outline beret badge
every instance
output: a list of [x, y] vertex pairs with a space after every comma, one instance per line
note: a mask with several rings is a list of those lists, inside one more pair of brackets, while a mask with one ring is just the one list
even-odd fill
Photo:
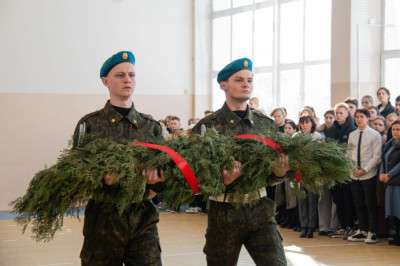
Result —
[[126, 52], [122, 54], [122, 57], [125, 61], [128, 57], [128, 54]]
[[249, 64], [247, 60], [246, 59], [243, 63], [243, 65], [246, 69], [247, 68]]

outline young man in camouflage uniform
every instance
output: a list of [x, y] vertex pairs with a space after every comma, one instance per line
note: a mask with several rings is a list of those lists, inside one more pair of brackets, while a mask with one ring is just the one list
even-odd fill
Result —
[[[120, 215], [115, 206], [101, 202], [90, 200], [86, 206], [83, 232], [84, 240], [81, 256], [82, 265], [130, 265], [161, 265], [161, 251], [159, 243], [157, 224], [159, 220], [159, 214], [156, 208], [150, 200], [131, 204], [131, 208]], [[162, 131], [160, 125], [154, 120], [136, 110], [132, 100], [132, 96], [135, 86], [135, 57], [130, 51], [122, 51], [109, 58], [103, 65], [100, 72], [100, 76], [104, 85], [108, 88], [110, 97], [103, 109], [86, 115], [78, 122], [73, 139], [73, 147], [79, 147], [96, 138], [106, 138], [122, 144], [127, 144], [133, 140], [144, 141], [157, 137], [162, 137]], [[154, 189], [163, 179], [157, 175], [157, 170], [147, 170], [142, 173], [147, 183], [148, 189]], [[112, 196], [115, 192], [118, 184], [115, 184], [116, 173], [109, 172], [103, 179], [104, 183], [103, 188]]]
[[[286, 260], [282, 244], [282, 239], [277, 229], [277, 225], [274, 219], [275, 203], [266, 196], [266, 190], [254, 191], [260, 195], [260, 200], [255, 207], [243, 206], [237, 209], [226, 200], [230, 198], [223, 195], [216, 197], [210, 197], [210, 206], [208, 214], [208, 225], [204, 250], [208, 265], [236, 265], [243, 243], [257, 265], [286, 265]], [[248, 133], [254, 133], [268, 129], [277, 130], [275, 123], [270, 119], [258, 111], [251, 110], [247, 104], [253, 90], [252, 63], [250, 59], [244, 58], [232, 62], [219, 72], [217, 80], [226, 96], [226, 101], [222, 108], [198, 122], [192, 132], [199, 134], [203, 128], [214, 128], [221, 134], [232, 136]], [[285, 175], [288, 170], [288, 157], [284, 156], [277, 160], [273, 170], [274, 174], [268, 177], [269, 183], [273, 185], [285, 180]], [[222, 177], [228, 193], [229, 189], [235, 185], [235, 179], [240, 178], [241, 172], [241, 162], [235, 161], [233, 171], [222, 170]]]

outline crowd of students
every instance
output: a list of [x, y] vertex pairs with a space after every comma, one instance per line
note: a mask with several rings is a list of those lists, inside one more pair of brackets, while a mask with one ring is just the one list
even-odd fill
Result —
[[396, 98], [394, 107], [390, 101], [390, 90], [381, 87], [377, 92], [377, 97], [380, 103], [374, 107], [373, 99], [370, 95], [363, 96], [360, 107], [356, 98], [347, 98], [341, 103], [336, 104], [334, 108], [326, 111], [324, 115], [324, 122], [318, 125], [318, 120], [312, 107], [307, 105], [300, 111], [297, 126], [294, 121], [286, 118], [286, 109], [282, 107], [274, 108], [270, 114], [274, 119], [281, 132], [291, 136], [304, 133], [310, 134], [315, 138], [333, 138], [340, 142], [352, 144], [351, 157], [358, 166], [349, 175], [349, 182], [344, 184], [338, 184], [330, 188], [324, 188], [324, 192], [320, 197], [302, 187], [306, 194], [306, 199], [296, 199], [293, 195], [291, 184], [284, 183], [269, 189], [277, 204], [277, 222], [282, 227], [300, 231], [300, 238], [313, 238], [314, 229], [319, 228], [319, 235], [340, 238], [350, 241], [363, 241], [369, 244], [378, 243], [378, 236], [385, 237], [390, 236], [389, 245], [400, 245], [399, 227], [400, 209], [400, 189], [398, 179], [400, 175], [400, 159], [397, 155], [400, 143], [400, 137], [397, 132], [400, 127], [400, 96]]
[[[385, 237], [390, 236], [389, 245], [400, 245], [400, 236], [399, 232], [400, 224], [400, 176], [400, 165], [397, 153], [400, 148], [400, 119], [400, 95], [395, 100], [395, 107], [390, 102], [390, 91], [384, 87], [377, 90], [378, 105], [374, 105], [374, 98], [369, 95], [362, 96], [360, 106], [357, 99], [349, 97], [324, 113], [324, 121], [319, 120], [312, 106], [306, 106], [300, 110], [298, 119], [288, 119], [285, 106], [274, 108], [269, 115], [275, 122], [280, 132], [295, 138], [297, 134], [310, 134], [314, 139], [323, 138], [332, 138], [343, 143], [351, 143], [353, 148], [351, 152], [352, 159], [356, 162], [358, 168], [349, 173], [349, 183], [323, 188], [324, 193], [319, 196], [303, 187], [306, 197], [297, 199], [293, 192], [293, 184], [287, 181], [276, 186], [267, 188], [268, 196], [277, 202], [277, 221], [281, 228], [288, 228], [300, 232], [300, 238], [312, 238], [317, 228], [319, 236], [329, 236], [333, 238], [342, 238], [349, 241], [363, 241], [369, 244], [378, 243], [378, 237]], [[175, 116], [168, 116], [163, 120], [158, 120], [163, 129], [164, 138], [168, 139], [187, 134], [200, 118], [190, 118], [185, 131], [179, 118]], [[197, 195], [195, 200], [185, 212], [192, 213], [206, 212], [206, 205], [201, 196]], [[249, 107], [265, 113], [264, 109], [259, 109], [259, 100], [255, 96], [249, 100]], [[162, 202], [162, 195], [155, 199], [160, 209], [166, 209]], [[212, 110], [206, 110], [205, 116], [212, 114]]]

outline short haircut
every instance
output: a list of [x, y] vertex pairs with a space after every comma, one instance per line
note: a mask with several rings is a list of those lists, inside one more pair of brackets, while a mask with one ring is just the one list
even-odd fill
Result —
[[330, 114], [335, 117], [335, 113], [333, 109], [331, 109], [327, 110], [324, 114], [324, 117], [329, 114]]
[[335, 113], [338, 108], [343, 108], [347, 110], [348, 112], [349, 110], [349, 106], [345, 103], [339, 103], [337, 104], [336, 104], [334, 108], [335, 111]]
[[284, 116], [286, 114], [285, 109], [282, 107], [277, 107], [275, 108], [271, 111], [270, 116], [273, 116], [274, 113], [278, 111], [282, 113]]
[[357, 99], [352, 97], [349, 97], [345, 99], [344, 102], [344, 103], [349, 104], [349, 103], [355, 105], [357, 108], [358, 106], [358, 101]]
[[380, 114], [379, 109], [375, 106], [370, 106], [369, 105], [368, 110], [374, 109], [376, 112], [378, 116]]
[[176, 116], [172, 116], [171, 115], [170, 120], [176, 120], [180, 122], [180, 118]]
[[384, 90], [386, 93], [387, 94], [389, 95], [389, 100], [390, 98], [390, 92], [387, 88], [383, 87], [380, 87], [377, 91], [377, 96], [380, 90]]
[[363, 114], [368, 118], [372, 117], [371, 116], [369, 110], [364, 108], [360, 108], [356, 110], [355, 113], [355, 117], [357, 113], [359, 113]]
[[286, 124], [284, 125], [289, 124], [293, 127], [292, 128], [296, 130], [297, 128], [297, 126], [293, 120], [289, 119], [287, 119], [285, 123]]
[[301, 125], [302, 123], [310, 121], [312, 124], [311, 132], [309, 133], [314, 133], [316, 129], [317, 125], [313, 117], [311, 116], [302, 116], [304, 117], [300, 117], [299, 120], [298, 127], [300, 131], [301, 129]]
[[190, 123], [196, 120], [201, 120], [198, 118], [190, 118], [188, 121], [188, 125], [192, 124]]
[[362, 99], [367, 98], [370, 103], [373, 104], [373, 97], [369, 95], [366, 95], [362, 97]]
[[383, 121], [383, 122], [385, 126], [386, 121], [385, 117], [378, 115], [377, 117], [373, 118], [373, 120], [371, 121], [376, 122], [374, 121], [379, 120]]
[[172, 120], [170, 119], [174, 116], [171, 115], [169, 115], [165, 117], [165, 120]]
[[210, 114], [208, 113], [212, 114], [214, 112], [210, 110], [206, 110], [205, 109], [204, 114]]
[[249, 101], [253, 101], [257, 104], [259, 104], [259, 99], [256, 97], [252, 97], [252, 99], [251, 97]]
[[395, 100], [396, 102], [400, 101], [400, 96], [397, 96]]

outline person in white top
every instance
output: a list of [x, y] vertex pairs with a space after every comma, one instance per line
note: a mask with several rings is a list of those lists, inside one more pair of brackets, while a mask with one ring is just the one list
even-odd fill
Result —
[[352, 234], [347, 241], [362, 241], [371, 244], [379, 242], [376, 235], [377, 229], [377, 212], [376, 189], [377, 167], [380, 162], [381, 154], [381, 137], [379, 133], [368, 126], [368, 119], [371, 115], [367, 109], [358, 109], [355, 113], [355, 119], [358, 129], [350, 133], [348, 143], [353, 145], [351, 152], [352, 159], [357, 163], [357, 168], [351, 172], [351, 189], [355, 208], [359, 224], [359, 229]]

